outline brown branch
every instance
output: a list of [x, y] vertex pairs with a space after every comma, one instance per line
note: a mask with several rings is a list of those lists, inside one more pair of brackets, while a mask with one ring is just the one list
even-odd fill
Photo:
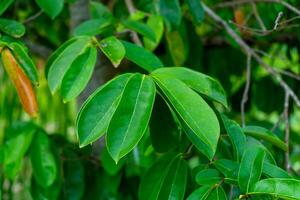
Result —
[[285, 93], [284, 110], [285, 127], [285, 143], [287, 146], [287, 151], [285, 153], [285, 168], [289, 173], [290, 171], [289, 154], [289, 144], [290, 136], [289, 119], [289, 101], [290, 95], [287, 93]]
[[288, 3], [282, 0], [235, 0], [237, 1], [232, 1], [228, 2], [220, 3], [215, 6], [216, 8], [231, 7], [232, 7], [243, 4], [256, 3], [262, 2], [267, 3], [276, 3], [280, 4], [298, 15], [300, 15], [300, 10]]
[[[133, 0], [125, 0], [125, 3], [127, 7], [129, 14], [133, 14], [136, 10], [132, 1]], [[134, 43], [140, 46], [143, 46], [141, 40], [139, 38], [137, 33], [133, 31], [130, 31], [132, 39]]]
[[252, 2], [251, 4], [252, 6], [253, 13], [256, 19], [262, 30], [262, 31], [266, 31], [267, 30], [262, 19], [261, 18], [259, 14], [255, 3]]
[[248, 54], [247, 59], [246, 76], [246, 85], [244, 90], [242, 99], [241, 104], [241, 116], [242, 126], [245, 127], [245, 105], [248, 100], [248, 95], [251, 82], [251, 56], [252, 55]]
[[237, 43], [245, 52], [245, 53], [250, 55], [274, 78], [284, 90], [284, 91], [288, 93], [294, 101], [299, 108], [300, 106], [300, 101], [299, 99], [294, 92], [286, 82], [281, 78], [280, 74], [275, 71], [270, 65], [263, 61], [263, 59], [245, 42], [226, 22], [211, 9], [203, 3], [202, 4], [204, 9], [208, 16], [218, 23], [222, 25], [226, 31]]

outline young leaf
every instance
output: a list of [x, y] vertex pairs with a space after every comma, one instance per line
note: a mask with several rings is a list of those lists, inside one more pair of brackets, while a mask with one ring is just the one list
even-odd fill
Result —
[[24, 110], [32, 117], [36, 117], [38, 114], [38, 106], [35, 93], [30, 82], [30, 81], [17, 62], [13, 55], [9, 49], [5, 48], [6, 49], [3, 49], [1, 53], [1, 57], [2, 63], [5, 69], [14, 85], [17, 90], [19, 97], [20, 100]]
[[262, 127], [256, 126], [247, 126], [243, 128], [244, 133], [250, 136], [255, 137], [255, 138], [264, 140], [280, 148], [285, 151], [287, 150], [287, 145], [275, 135], [275, 134], [268, 130]]
[[273, 198], [288, 199], [300, 199], [300, 189], [299, 191], [300, 185], [300, 181], [295, 179], [279, 178], [271, 178], [269, 179], [265, 179], [258, 182], [255, 186], [248, 194], [259, 195], [269, 195], [275, 197]]
[[159, 0], [159, 10], [160, 14], [164, 17], [167, 23], [171, 25], [171, 27], [176, 27], [180, 25], [182, 16], [179, 0]]
[[132, 43], [126, 42], [127, 41], [122, 41], [126, 51], [125, 57], [129, 60], [136, 64], [148, 72], [150, 72], [156, 69], [160, 68], [164, 66], [158, 57], [157, 57], [149, 51], [143, 48]]
[[204, 18], [204, 10], [201, 4], [201, 0], [185, 0], [188, 6], [190, 12], [195, 23], [198, 24], [202, 22]]
[[238, 181], [241, 191], [245, 193], [248, 193], [254, 186], [259, 180], [262, 172], [264, 157], [265, 157], [265, 153], [263, 149], [259, 148], [255, 147], [257, 148], [247, 148], [243, 155], [240, 166], [238, 176]]
[[194, 90], [210, 98], [211, 99], [220, 103], [226, 107], [228, 106], [227, 101], [226, 94], [223, 88], [220, 83], [216, 80], [204, 74], [192, 70], [184, 67], [164, 67], [166, 68], [161, 68], [156, 70], [151, 73], [154, 74], [162, 74], [170, 76], [178, 79], [185, 83], [187, 85]]
[[1, 0], [0, 3], [0, 15], [2, 15], [6, 10], [14, 1], [15, 0]]
[[47, 187], [51, 185], [55, 180], [57, 176], [58, 171], [58, 167], [55, 160], [53, 153], [52, 153], [50, 141], [48, 137], [45, 132], [39, 131], [36, 135], [33, 140], [31, 148], [30, 156], [32, 165], [33, 175], [38, 184], [42, 186], [43, 187]]
[[129, 20], [124, 20], [123, 22], [122, 20], [122, 25], [129, 29], [134, 31], [140, 34], [154, 42], [156, 41], [156, 36], [154, 31], [147, 25], [143, 23], [137, 21]]
[[168, 155], [162, 157], [149, 168], [146, 173], [142, 179], [139, 190], [139, 199], [148, 200], [169, 199], [173, 199], [182, 200], [184, 197], [186, 185], [187, 177], [187, 165], [186, 161], [177, 156], [175, 158]]
[[196, 182], [200, 185], [213, 185], [219, 183], [222, 179], [221, 175], [219, 171], [215, 169], [206, 169], [197, 173], [196, 178]]
[[35, 0], [38, 5], [47, 15], [53, 19], [62, 11], [64, 4], [64, 0]]
[[58, 55], [55, 51], [54, 54], [55, 58], [52, 57], [48, 60], [52, 63], [50, 64], [49, 65], [49, 69], [47, 78], [48, 80], [48, 84], [51, 92], [54, 93], [58, 88], [60, 86], [64, 76], [76, 58], [81, 54], [90, 46], [91, 46], [91, 39], [90, 37], [80, 36], [82, 37], [77, 37], [76, 40], [71, 42], [66, 42], [70, 45], [62, 49], [58, 49], [59, 53]]
[[[214, 112], [204, 100], [195, 92], [182, 82], [180, 80], [166, 76], [158, 74], [153, 74], [152, 77], [154, 77], [156, 83], [170, 102], [174, 109], [178, 114], [184, 125], [184, 128], [190, 130], [187, 132], [188, 136], [200, 151], [210, 159], [212, 159], [216, 150], [219, 137], [220, 131], [218, 120]], [[196, 145], [195, 140], [198, 140]], [[192, 135], [188, 133], [194, 133]]]
[[130, 152], [140, 140], [145, 132], [148, 125], [150, 119], [155, 97], [155, 85], [153, 81], [150, 77], [143, 75], [139, 74], [135, 74], [128, 82], [125, 88], [118, 106], [111, 119], [107, 132], [106, 142], [108, 151], [117, 164], [118, 160]]
[[84, 53], [77, 57], [71, 65], [70, 69], [67, 71], [62, 81], [61, 90], [62, 95], [65, 102], [69, 101], [73, 99], [79, 95], [86, 86], [87, 85], [90, 78], [91, 78], [96, 61], [97, 57], [97, 52], [96, 48], [92, 47], [90, 47], [86, 49]]
[[243, 132], [241, 128], [235, 121], [228, 119], [225, 115], [221, 115], [222, 120], [227, 133], [229, 135], [231, 142], [232, 142], [236, 160], [239, 162], [243, 154], [246, 144], [246, 137]]
[[148, 37], [143, 37], [144, 44], [146, 49], [150, 50], [148, 51], [153, 51], [159, 44], [163, 35], [164, 27], [164, 25], [162, 17], [158, 15], [152, 15], [148, 18], [147, 23], [147, 24], [152, 30], [155, 34], [155, 41], [153, 41], [147, 38]]
[[8, 47], [13, 50], [12, 51], [14, 56], [23, 70], [31, 81], [32, 83], [37, 85], [39, 81], [39, 79], [37, 69], [34, 63], [27, 53], [25, 49], [19, 44], [15, 42], [12, 43], [10, 43]]
[[134, 75], [130, 74], [123, 74], [113, 79], [95, 91], [85, 102], [81, 108], [76, 120], [77, 133], [81, 147], [85, 146], [93, 142], [103, 135], [107, 130], [110, 121], [113, 114], [118, 106], [121, 97], [128, 80]]
[[79, 25], [74, 29], [74, 33], [72, 33], [76, 36], [84, 35], [88, 36], [92, 36], [100, 34], [107, 30], [108, 26], [110, 26], [112, 23], [113, 22], [106, 19], [92, 19], [90, 20], [85, 21]]
[[116, 37], [112, 36], [110, 36], [100, 41], [99, 44], [100, 48], [105, 55], [107, 56], [114, 66], [114, 67], [118, 67], [118, 66], [124, 57], [125, 55], [125, 49], [122, 43]]
[[14, 20], [7, 19], [1, 18], [0, 19], [0, 31], [7, 34], [8, 35], [18, 38], [24, 35], [26, 30], [24, 26], [20, 23]]

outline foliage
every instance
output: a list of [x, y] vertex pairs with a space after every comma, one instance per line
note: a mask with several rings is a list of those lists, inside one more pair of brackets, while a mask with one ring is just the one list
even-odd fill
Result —
[[[298, 17], [294, 17], [300, 2], [289, 1], [284, 4], [274, 2], [234, 4], [233, 11], [224, 1], [176, 0], [103, 1], [61, 0], [0, 0], [0, 49], [1, 53], [0, 82], [0, 199], [139, 199], [143, 200], [168, 199], [300, 199], [300, 158], [299, 111], [296, 107], [299, 91], [297, 84], [299, 69], [298, 45], [289, 42], [281, 35], [288, 34], [299, 43], [298, 27], [284, 27]], [[109, 76], [96, 72], [108, 66]], [[284, 13], [285, 21], [281, 21], [280, 12]], [[247, 21], [244, 17], [248, 13], [252, 13]], [[78, 18], [85, 18], [79, 23], [74, 21]], [[84, 10], [89, 11], [86, 19]], [[273, 28], [266, 31], [264, 26]], [[248, 55], [243, 55], [240, 48]], [[68, 23], [77, 25], [72, 27]]]

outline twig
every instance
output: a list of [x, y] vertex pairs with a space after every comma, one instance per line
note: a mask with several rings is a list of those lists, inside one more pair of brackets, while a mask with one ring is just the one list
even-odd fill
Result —
[[246, 77], [246, 85], [244, 90], [242, 99], [241, 104], [241, 114], [242, 126], [245, 127], [245, 105], [248, 100], [248, 95], [251, 82], [251, 56], [249, 53], [247, 56], [247, 60]]
[[285, 143], [287, 146], [287, 151], [285, 153], [285, 169], [289, 172], [290, 172], [289, 155], [289, 142], [290, 136], [289, 119], [289, 101], [290, 95], [287, 93], [285, 93], [284, 110], [285, 126]]
[[23, 21], [23, 24], [29, 23], [29, 22], [33, 21], [43, 14], [43, 12], [41, 9], [40, 11], [33, 15], [29, 17]]
[[288, 3], [282, 0], [235, 0], [237, 1], [232, 1], [228, 2], [220, 3], [215, 6], [216, 8], [231, 7], [238, 6], [236, 5], [246, 4], [258, 2], [272, 3], [276, 3], [280, 4], [285, 7], [291, 11], [292, 11], [298, 15], [300, 15], [300, 10]]
[[277, 30], [277, 28], [280, 22], [280, 20], [283, 14], [283, 12], [279, 12], [277, 17], [276, 18], [274, 25], [273, 30]]
[[[129, 13], [132, 14], [134, 13], [136, 9], [135, 8], [133, 3], [132, 0], [125, 0], [125, 3], [127, 7]], [[138, 36], [136, 32], [132, 31], [131, 32], [131, 36], [134, 43], [140, 46], [143, 46], [141, 41]]]
[[253, 13], [256, 19], [262, 30], [262, 31], [266, 31], [267, 30], [262, 19], [261, 18], [259, 14], [255, 3], [252, 2], [251, 4], [252, 6]]
[[284, 112], [282, 112], [279, 117], [277, 121], [273, 126], [271, 129], [272, 132], [274, 132], [278, 126], [279, 126], [281, 122], [284, 118]]
[[277, 80], [279, 84], [284, 90], [284, 91], [288, 93], [294, 101], [299, 108], [300, 106], [300, 101], [299, 99], [294, 92], [289, 86], [286, 82], [283, 81], [279, 73], [276, 72], [270, 65], [263, 61], [263, 59], [236, 33], [225, 21], [212, 10], [202, 2], [203, 7], [208, 16], [218, 23], [220, 23], [224, 28], [227, 32], [247, 54], [249, 54], [271, 75]]

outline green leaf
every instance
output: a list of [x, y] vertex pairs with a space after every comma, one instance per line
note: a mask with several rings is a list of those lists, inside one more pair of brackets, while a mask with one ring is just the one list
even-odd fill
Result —
[[258, 182], [255, 186], [248, 194], [255, 195], [269, 195], [274, 197], [275, 198], [285, 199], [289, 200], [293, 200], [300, 199], [300, 189], [299, 191], [300, 186], [300, 182], [299, 180], [291, 179], [275, 178], [271, 178], [269, 179], [265, 179]]
[[[19, 38], [20, 37], [24, 35], [26, 30], [24, 26], [20, 23], [14, 20], [7, 19], [1, 18], [0, 19], [0, 31], [4, 33], [13, 37]], [[0, 6], [1, 8], [1, 4]]]
[[292, 178], [286, 171], [275, 165], [271, 164], [267, 162], [264, 162], [263, 167], [263, 174], [271, 178]]
[[254, 186], [259, 180], [262, 172], [264, 157], [265, 157], [265, 153], [263, 149], [257, 147], [255, 148], [247, 148], [244, 153], [241, 162], [238, 175], [238, 181], [241, 191], [245, 193], [248, 193]]
[[128, 82], [126, 85], [119, 104], [111, 119], [107, 132], [106, 142], [108, 151], [109, 153], [115, 161], [117, 163], [119, 159], [123, 157], [131, 151], [136, 145], [140, 140], [144, 134], [148, 125], [150, 119], [155, 97], [155, 85], [151, 77], [144, 75], [139, 74], [135, 74]]
[[173, 117], [172, 112], [166, 103], [167, 102], [164, 102], [163, 98], [158, 95], [156, 95], [155, 103], [154, 106], [149, 126], [150, 130], [150, 134], [152, 145], [155, 150], [160, 153], [164, 153], [176, 147], [179, 143], [180, 133]]
[[88, 47], [81, 55], [76, 58], [69, 69], [66, 73], [62, 81], [61, 90], [62, 95], [65, 102], [69, 101], [73, 99], [79, 95], [86, 86], [92, 75], [94, 67], [96, 63], [97, 56], [97, 52], [96, 48], [92, 47]]
[[218, 184], [222, 179], [221, 175], [219, 171], [215, 169], [206, 169], [197, 173], [196, 178], [196, 182], [200, 185], [211, 185]]
[[49, 58], [45, 66], [45, 76], [48, 77], [48, 74], [50, 67], [60, 54], [64, 52], [68, 46], [69, 46], [76, 41], [77, 41], [78, 38], [76, 37], [74, 37], [70, 39], [64, 43], [54, 52], [52, 54]]
[[95, 141], [104, 134], [107, 130], [108, 126], [113, 114], [118, 106], [121, 97], [125, 87], [130, 78], [134, 75], [130, 74], [123, 74], [113, 79], [95, 91], [85, 102], [81, 108], [76, 120], [77, 133], [81, 147], [85, 146]]
[[14, 1], [15, 0], [1, 0], [0, 3], [0, 15], [2, 15], [6, 10]]
[[113, 16], [111, 12], [106, 6], [99, 2], [91, 1], [90, 0], [89, 9], [90, 17], [93, 19], [103, 19], [111, 21], [113, 20]]
[[55, 158], [52, 152], [51, 148], [51, 144], [49, 139], [45, 132], [39, 131], [35, 136], [32, 143], [30, 155], [32, 166], [33, 175], [38, 184], [42, 186], [43, 187], [47, 187], [51, 185], [55, 180], [57, 176], [58, 171], [58, 167], [56, 163]]
[[219, 137], [220, 131], [218, 120], [214, 112], [209, 106], [202, 98], [202, 97], [195, 92], [191, 89], [185, 84], [179, 80], [171, 77], [158, 74], [153, 74], [155, 81], [166, 97], [170, 102], [181, 119], [186, 131], [188, 128], [187, 134], [188, 136], [199, 150], [210, 159], [212, 159], [214, 155], [216, 150]]
[[114, 66], [114, 67], [118, 67], [118, 66], [124, 57], [126, 52], [125, 53], [125, 48], [122, 43], [116, 37], [112, 36], [110, 36], [100, 41], [99, 44], [100, 48], [105, 55], [107, 56]]
[[69, 45], [61, 49], [56, 50], [59, 52], [54, 52], [53, 57], [51, 56], [49, 60], [50, 64], [49, 65], [49, 69], [47, 78], [48, 80], [48, 84], [51, 92], [54, 94], [60, 85], [66, 73], [69, 69], [71, 65], [77, 57], [83, 53], [86, 49], [87, 48], [92, 45], [91, 42], [91, 38], [82, 36], [83, 37], [77, 37], [75, 41], [69, 42], [66, 43]]
[[182, 15], [179, 0], [159, 0], [159, 10], [160, 14], [164, 17], [167, 23], [168, 24], [169, 24], [173, 27], [177, 27], [181, 23]]
[[215, 188], [214, 186], [203, 186], [194, 191], [187, 199], [188, 200], [227, 200], [227, 197], [225, 192], [222, 187], [219, 186]]
[[32, 83], [37, 85], [39, 82], [39, 78], [37, 69], [33, 61], [29, 56], [24, 48], [19, 44], [15, 42], [9, 44], [9, 48], [12, 49], [13, 54], [19, 64], [27, 76], [31, 81]]
[[243, 154], [246, 144], [246, 137], [243, 132], [241, 128], [235, 121], [228, 119], [225, 115], [221, 115], [222, 120], [227, 133], [228, 134], [233, 146], [234, 151], [236, 160], [239, 162]]
[[287, 151], [287, 145], [275, 135], [275, 134], [268, 130], [262, 127], [256, 126], [247, 126], [243, 128], [244, 133], [250, 136], [255, 137], [255, 138], [264, 140], [272, 144], [285, 151]]
[[223, 88], [220, 83], [216, 80], [202, 73], [183, 67], [164, 67], [166, 68], [161, 68], [156, 70], [151, 73], [154, 74], [162, 74], [170, 76], [178, 79], [185, 83], [187, 85], [194, 90], [206, 96], [211, 99], [220, 103], [226, 107], [228, 106], [226, 98], [226, 94]]
[[38, 5], [47, 15], [53, 19], [62, 11], [64, 4], [64, 0], [35, 0]]
[[111, 157], [108, 152], [107, 148], [103, 148], [102, 152], [101, 153], [100, 158], [102, 165], [102, 166], [106, 172], [110, 175], [116, 175], [122, 168], [125, 163], [125, 159], [121, 159], [117, 165], [115, 162]]
[[152, 30], [155, 34], [155, 41], [153, 41], [147, 38], [148, 37], [143, 37], [144, 44], [145, 48], [151, 51], [153, 51], [159, 44], [163, 35], [164, 27], [164, 25], [162, 17], [158, 15], [151, 15], [147, 20], [147, 24]]
[[231, 160], [225, 159], [221, 159], [214, 161], [214, 163], [213, 163], [216, 169], [217, 168], [225, 177], [225, 182], [227, 182], [231, 184], [237, 184], [238, 174], [239, 165], [238, 163]]
[[122, 25], [125, 27], [138, 33], [154, 42], [156, 41], [156, 35], [154, 31], [147, 25], [138, 21], [128, 20], [124, 20], [123, 22], [122, 20]]
[[75, 28], [73, 34], [76, 36], [84, 35], [88, 36], [92, 36], [100, 34], [107, 30], [107, 29], [112, 23], [112, 21], [102, 18], [100, 19], [93, 19], [85, 21], [79, 25]]
[[3, 163], [3, 170], [4, 174], [11, 179], [14, 179], [19, 171], [20, 171], [23, 158], [29, 148], [30, 145], [33, 137], [36, 130], [35, 126], [31, 123], [22, 123], [20, 124], [13, 124], [13, 125], [10, 129], [6, 131], [6, 134], [11, 135], [13, 135], [6, 139], [5, 140], [3, 147], [3, 152], [4, 156]]
[[168, 46], [168, 49], [174, 64], [176, 65], [174, 66], [179, 66], [183, 64], [187, 58], [188, 54], [188, 50], [187, 43], [184, 39], [182, 33], [178, 30], [173, 30], [175, 31], [167, 32], [166, 34], [166, 38]]
[[63, 195], [64, 193], [64, 199], [71, 200], [78, 200], [82, 199], [84, 194], [85, 188], [85, 183], [84, 181], [85, 177], [85, 173], [83, 164], [76, 154], [72, 151], [68, 149], [65, 149], [63, 153], [65, 153], [63, 155], [68, 158], [63, 163], [63, 178], [64, 190]]
[[166, 156], [162, 157], [149, 168], [146, 173], [142, 179], [139, 190], [139, 199], [148, 200], [169, 199], [173, 199], [182, 200], [184, 197], [186, 185], [187, 177], [187, 162], [178, 156], [174, 157]]
[[122, 41], [126, 51], [126, 53], [125, 57], [129, 60], [136, 64], [140, 67], [144, 69], [149, 72], [150, 72], [156, 69], [160, 68], [164, 66], [158, 57], [157, 57], [149, 51], [143, 48], [132, 43], [126, 42], [127, 41]]
[[201, 4], [201, 1], [199, 0], [186, 0], [186, 2], [188, 6], [190, 12], [192, 16], [193, 20], [196, 24], [198, 24], [202, 22], [204, 18], [204, 10]]

